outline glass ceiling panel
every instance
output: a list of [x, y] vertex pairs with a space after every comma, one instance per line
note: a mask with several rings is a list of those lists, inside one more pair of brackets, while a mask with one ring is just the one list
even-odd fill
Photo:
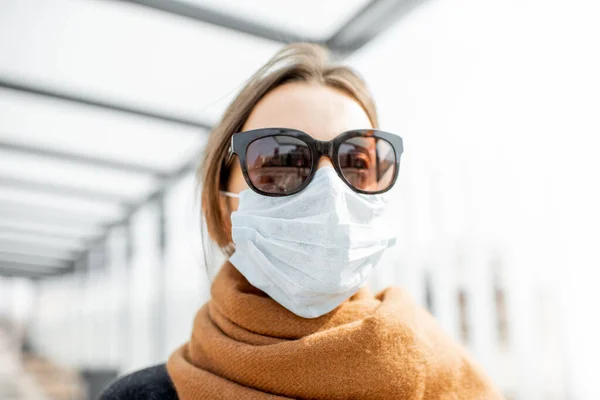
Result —
[[84, 248], [85, 244], [84, 240], [75, 239], [59, 238], [47, 236], [32, 234], [12, 232], [4, 232], [0, 231], [0, 242], [12, 242], [27, 243], [33, 246], [36, 245], [51, 246], [64, 249], [75, 250], [80, 250]]
[[22, 80], [55, 88], [64, 88], [108, 101], [115, 101], [193, 119], [204, 119], [214, 122], [221, 114], [232, 95], [239, 89], [241, 84], [279, 48], [280, 44], [136, 5], [113, 1], [81, 0], [58, 0], [48, 1], [28, 0], [0, 1], [0, 77]]
[[33, 221], [37, 223], [53, 226], [57, 225], [61, 226], [70, 227], [84, 231], [91, 231], [101, 228], [105, 225], [118, 221], [120, 216], [108, 219], [105, 216], [93, 214], [88, 211], [82, 212], [75, 212], [71, 210], [65, 213], [64, 209], [60, 209], [44, 206], [21, 205], [12, 201], [4, 202], [0, 201], [0, 219], [4, 220], [25, 221]]
[[367, 4], [371, 0], [304, 0], [298, 1], [264, 0], [243, 1], [235, 0], [183, 0], [187, 3], [195, 4], [274, 28], [304, 36], [314, 40], [324, 40], [330, 37], [341, 27]]
[[151, 167], [167, 172], [178, 168], [186, 161], [196, 154], [206, 138], [206, 134], [199, 129], [172, 123], [157, 121], [125, 114], [43, 97], [10, 90], [0, 90], [0, 141], [89, 156], [115, 161]]
[[45, 257], [59, 259], [72, 259], [75, 257], [76, 253], [70, 250], [66, 249], [47, 247], [31, 244], [21, 244], [13, 242], [0, 242], [0, 252], [27, 255], [36, 255], [41, 257]]
[[67, 216], [71, 213], [79, 214], [77, 213], [89, 214], [99, 219], [108, 220], [112, 220], [123, 217], [125, 213], [124, 207], [113, 203], [75, 198], [70, 196], [64, 196], [47, 193], [38, 190], [18, 188], [0, 187], [0, 210], [6, 205], [13, 206], [18, 205], [22, 207], [29, 207], [27, 206], [52, 209], [56, 214], [63, 213]]
[[94, 192], [111, 194], [118, 198], [129, 201], [142, 201], [157, 184], [157, 180], [147, 175], [91, 166], [79, 163], [46, 157], [42, 157], [3, 150], [0, 147], [0, 185], [4, 178], [68, 187]]
[[[31, 264], [37, 267], [64, 267], [68, 266], [67, 260], [56, 259], [43, 257], [39, 256], [8, 253], [0, 253], [0, 262], [7, 263], [16, 263]], [[25, 268], [29, 269], [28, 266]]]

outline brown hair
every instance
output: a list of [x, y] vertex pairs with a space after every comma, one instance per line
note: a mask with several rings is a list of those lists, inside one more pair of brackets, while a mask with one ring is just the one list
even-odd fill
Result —
[[346, 66], [332, 64], [327, 49], [320, 45], [304, 43], [288, 44], [252, 76], [235, 99], [226, 110], [221, 120], [214, 128], [208, 140], [202, 162], [196, 173], [201, 191], [201, 209], [205, 219], [206, 228], [211, 239], [228, 254], [231, 252], [231, 224], [228, 213], [222, 205], [220, 191], [226, 188], [230, 171], [222, 164], [228, 152], [232, 135], [240, 131], [256, 104], [269, 92], [277, 87], [289, 82], [314, 82], [341, 90], [356, 100], [366, 112], [374, 128], [378, 127], [377, 113], [373, 99], [362, 78], [354, 71]]

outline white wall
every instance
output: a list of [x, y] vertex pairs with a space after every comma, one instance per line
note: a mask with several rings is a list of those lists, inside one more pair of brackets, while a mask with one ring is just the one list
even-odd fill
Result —
[[[600, 397], [593, 378], [591, 361], [599, 351], [597, 340], [599, 328], [593, 307], [599, 301], [596, 286], [600, 261], [596, 251], [600, 225], [597, 150], [599, 146], [600, 56], [598, 49], [600, 6], [592, 1], [563, 2], [536, 0], [503, 1], [481, 0], [432, 0], [351, 59], [367, 78], [379, 103], [383, 128], [402, 134], [406, 146], [400, 182], [404, 198], [400, 207], [411, 210], [412, 216], [404, 216], [402, 221], [411, 227], [409, 249], [399, 249], [399, 268], [421, 268], [420, 256], [403, 263], [400, 254], [419, 252], [426, 258], [429, 251], [446, 272], [453, 263], [452, 254], [440, 249], [439, 244], [465, 243], [468, 257], [486, 250], [479, 244], [488, 242], [491, 251], [499, 249], [505, 257], [512, 347], [509, 359], [497, 358], [496, 378], [508, 388], [512, 386], [521, 399], [563, 398], [592, 399]], [[493, 359], [480, 336], [472, 348], [484, 364]], [[487, 328], [485, 311], [475, 310], [475, 327]], [[468, 277], [486, 282], [483, 268]], [[476, 301], [487, 297], [471, 280], [472, 291], [480, 291]], [[458, 273], [448, 272], [447, 277], [455, 280]]]

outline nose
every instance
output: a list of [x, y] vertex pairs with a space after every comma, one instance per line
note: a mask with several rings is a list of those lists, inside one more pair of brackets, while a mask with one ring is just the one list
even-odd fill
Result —
[[324, 155], [320, 157], [318, 164], [317, 169], [322, 167], [325, 166], [333, 167], [333, 165], [331, 161], [327, 156]]

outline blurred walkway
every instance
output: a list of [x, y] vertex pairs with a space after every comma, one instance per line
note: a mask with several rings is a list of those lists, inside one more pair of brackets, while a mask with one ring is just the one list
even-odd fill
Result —
[[34, 355], [21, 353], [21, 343], [17, 336], [5, 324], [0, 326], [0, 400], [68, 400], [84, 399], [83, 383], [76, 372], [62, 369], [48, 361]]
[[19, 344], [17, 339], [8, 333], [6, 328], [0, 327], [0, 399], [5, 400], [45, 400], [49, 398], [44, 395], [33, 377], [25, 372], [23, 368]]

